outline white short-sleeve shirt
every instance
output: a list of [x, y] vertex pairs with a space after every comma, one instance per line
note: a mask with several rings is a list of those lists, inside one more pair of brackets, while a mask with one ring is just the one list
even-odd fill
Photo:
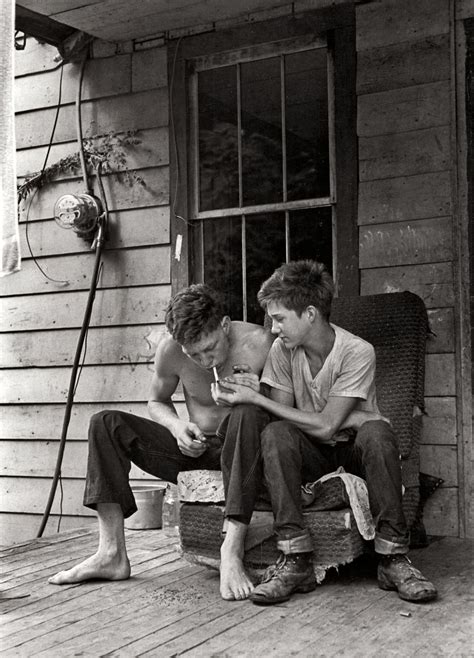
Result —
[[366, 341], [331, 323], [335, 333], [335, 339], [333, 347], [318, 373], [313, 379], [305, 350], [300, 346], [290, 349], [286, 348], [280, 338], [275, 340], [270, 351], [263, 372], [261, 381], [276, 389], [288, 392], [294, 396], [296, 408], [305, 411], [322, 412], [330, 396], [359, 398], [355, 409], [380, 413], [377, 405], [375, 387], [375, 352], [373, 346]]

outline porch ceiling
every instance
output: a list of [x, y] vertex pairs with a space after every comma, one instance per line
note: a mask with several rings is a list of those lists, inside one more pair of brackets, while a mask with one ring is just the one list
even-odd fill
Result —
[[[137, 2], [128, 0], [20, 0], [17, 4], [17, 15], [21, 12], [22, 8], [43, 16], [61, 24], [107, 41], [118, 41], [143, 38], [160, 33], [232, 18], [260, 10], [286, 4], [285, 0], [141, 0]], [[322, 1], [321, 5], [329, 3]]]

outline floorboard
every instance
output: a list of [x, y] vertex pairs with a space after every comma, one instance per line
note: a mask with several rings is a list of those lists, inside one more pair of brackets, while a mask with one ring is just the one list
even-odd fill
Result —
[[331, 573], [313, 593], [295, 596], [286, 603], [269, 607], [254, 606], [249, 601], [225, 602], [220, 598], [217, 572], [185, 562], [177, 549], [177, 538], [160, 531], [126, 531], [133, 576], [129, 580], [116, 582], [94, 581], [78, 585], [54, 586], [47, 582], [47, 577], [95, 552], [98, 532], [88, 529], [63, 533], [2, 550], [2, 577], [0, 590], [1, 634], [0, 646], [2, 658], [21, 657], [111, 656], [115, 658], [184, 656], [194, 658], [245, 656], [271, 658], [294, 656], [347, 656], [351, 658], [377, 656], [425, 657], [440, 656], [473, 657], [472, 541], [446, 538], [433, 541], [428, 548], [411, 552], [413, 561], [439, 587], [439, 598], [431, 604], [419, 605], [404, 602], [394, 593], [380, 590], [376, 584], [374, 563], [366, 558]]

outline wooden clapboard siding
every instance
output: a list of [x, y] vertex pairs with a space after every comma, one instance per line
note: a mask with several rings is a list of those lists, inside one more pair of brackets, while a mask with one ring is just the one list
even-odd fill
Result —
[[[2, 500], [3, 512], [12, 513], [26, 508], [31, 513], [42, 514], [49, 494], [51, 483], [51, 478], [36, 478], [28, 479], [21, 477], [1, 477], [0, 482], [0, 500]], [[84, 485], [84, 478], [62, 478], [62, 514], [67, 515], [87, 516], [94, 515], [94, 511], [86, 509], [82, 504]], [[52, 508], [52, 514], [59, 514], [61, 510], [61, 497], [57, 495]], [[143, 479], [132, 480], [131, 484], [143, 484]], [[150, 475], [149, 480], [156, 482], [156, 477], [154, 480]]]
[[[129, 93], [131, 92], [131, 54], [124, 54], [112, 58], [89, 60], [87, 65], [82, 88], [82, 98], [88, 100]], [[60, 73], [58, 69], [16, 78], [15, 89], [15, 112], [20, 112], [48, 107], [56, 107], [58, 98], [60, 79]], [[80, 74], [80, 66], [71, 65], [64, 71], [61, 97], [62, 104], [75, 102], [77, 94], [77, 87]], [[24, 55], [28, 56], [27, 50]]]
[[449, 124], [450, 112], [450, 91], [449, 80], [397, 89], [393, 89], [359, 96], [358, 103], [358, 136], [366, 137], [425, 129]]
[[418, 294], [423, 300], [427, 308], [452, 307], [454, 303], [454, 285], [452, 267], [452, 262], [438, 263], [372, 268], [361, 271], [361, 294], [365, 295], [382, 293], [397, 292], [408, 290]]
[[358, 219], [359, 225], [376, 224], [438, 217], [449, 216], [452, 210], [451, 187], [450, 171], [427, 173], [371, 181], [361, 182], [359, 188], [359, 212]]
[[[167, 88], [159, 88], [140, 92], [132, 95], [127, 94], [90, 101], [85, 101], [82, 108], [82, 115], [85, 124], [93, 124], [90, 134], [102, 134], [110, 131], [123, 132], [129, 130], [135, 130], [142, 131], [148, 129], [167, 125], [168, 117], [168, 103]], [[52, 128], [56, 113], [56, 107], [37, 110], [31, 110], [15, 115], [15, 126], [17, 147], [21, 149], [48, 144], [51, 137]], [[61, 105], [58, 117], [58, 123], [53, 138], [53, 143], [77, 140], [75, 125], [76, 110], [74, 104]]]
[[420, 467], [421, 471], [443, 479], [444, 481], [443, 486], [449, 488], [458, 486], [457, 445], [451, 445], [448, 446], [435, 444], [436, 445], [424, 445], [420, 446]]
[[[20, 368], [54, 366], [72, 366], [78, 338], [78, 329], [64, 330], [23, 332], [0, 334], [0, 364], [2, 368]], [[97, 327], [89, 329], [87, 337], [87, 349], [85, 362], [89, 365], [120, 363], [136, 364], [140, 362], [153, 362], [158, 334], [164, 330], [162, 325], [124, 325], [113, 327]]]
[[425, 391], [425, 397], [431, 397], [453, 396], [456, 394], [455, 377], [455, 357], [453, 353], [447, 354], [426, 354]]
[[167, 60], [164, 49], [155, 48], [150, 50], [136, 51], [132, 53], [132, 78], [131, 82], [133, 94], [150, 89], [166, 88], [168, 83]]
[[427, 532], [431, 535], [436, 536], [457, 536], [460, 530], [459, 517], [459, 490], [456, 486], [451, 488], [440, 488], [429, 498], [424, 507], [424, 521]]
[[[51, 464], [55, 463], [58, 451], [58, 440], [40, 441], [39, 440], [23, 440], [0, 441], [0, 475], [8, 477], [19, 477], [51, 478]], [[61, 477], [85, 479], [87, 460], [87, 442], [81, 441], [71, 441], [67, 443], [61, 468]], [[152, 476], [133, 464], [129, 477], [135, 480], [145, 479], [150, 480]]]
[[[51, 403], [47, 404], [17, 404], [2, 408], [2, 422], [0, 426], [0, 439], [25, 439], [34, 438], [40, 440], [58, 438], [63, 422], [65, 407], [65, 403], [59, 404]], [[87, 437], [87, 430], [90, 417], [95, 413], [106, 409], [117, 409], [148, 418], [146, 403], [142, 402], [111, 402], [105, 403], [77, 403], [72, 407], [69, 429], [67, 437], [68, 441], [84, 441]], [[182, 399], [174, 403], [179, 415], [183, 418], [187, 417], [186, 407]]]
[[[158, 206], [167, 205], [169, 201], [168, 179], [169, 175], [168, 166], [139, 170], [135, 173], [145, 181], [145, 186], [139, 185], [129, 185], [123, 176], [115, 174], [107, 175], [103, 177], [104, 186], [108, 201], [108, 205], [111, 210], [124, 210], [130, 208], [145, 208], [151, 206]], [[43, 188], [35, 195], [34, 204], [30, 205], [29, 200], [20, 204], [20, 216], [22, 221], [33, 221], [41, 219], [51, 219], [54, 215], [54, 205], [59, 196], [68, 193], [79, 194], [84, 192], [84, 184], [81, 178], [72, 178], [65, 180], [60, 180], [53, 185], [49, 185]]]
[[449, 33], [449, 2], [445, 0], [420, 0], [415, 3], [405, 0], [383, 0], [383, 2], [371, 3], [357, 9], [357, 50], [361, 51], [405, 43], [408, 49], [410, 41], [418, 41]]
[[356, 7], [358, 66], [357, 76], [359, 155], [359, 224], [361, 283], [361, 295], [409, 290], [421, 296], [427, 306], [431, 332], [427, 342], [425, 388], [425, 409], [420, 450], [421, 468], [424, 472], [444, 478], [444, 485], [428, 502], [425, 513], [427, 532], [434, 534], [457, 534], [460, 528], [459, 517], [462, 506], [458, 505], [460, 479], [458, 458], [456, 348], [456, 247], [453, 217], [456, 206], [453, 189], [453, 74], [450, 39], [450, 4], [448, 0], [422, 0], [414, 4], [408, 0], [385, 0], [379, 3], [369, 3]]
[[431, 445], [435, 444], [444, 445], [457, 445], [456, 410], [456, 399], [453, 397], [427, 397], [425, 400], [424, 414], [422, 418], [422, 438], [421, 443], [424, 445]]
[[[157, 333], [163, 330], [164, 313], [170, 294], [169, 166], [167, 56], [165, 47], [134, 52], [131, 45], [87, 62], [82, 88], [82, 119], [84, 136], [136, 130], [139, 143], [125, 150], [128, 169], [144, 180], [144, 185], [129, 183], [123, 175], [109, 174], [102, 176], [109, 210], [109, 232], [87, 340], [87, 349], [72, 411], [63, 466], [64, 512], [68, 528], [81, 523], [93, 513], [81, 507], [87, 448], [87, 431], [90, 415], [105, 408], [121, 409], [147, 416], [147, 400]], [[83, 193], [85, 185], [79, 174], [62, 175], [21, 204], [20, 223], [22, 270], [1, 282], [0, 363], [2, 368], [0, 450], [3, 469], [0, 487], [2, 541], [7, 543], [34, 536], [48, 496], [63, 422], [72, 362], [86, 305], [95, 256], [89, 245], [70, 231], [63, 230], [53, 221], [54, 203], [64, 193]], [[57, 110], [60, 72], [53, 60], [56, 50], [29, 40], [25, 51], [16, 51], [15, 109], [18, 156], [17, 169], [19, 180], [43, 167]], [[76, 116], [75, 104], [80, 65], [66, 64], [63, 71], [61, 105], [47, 165], [77, 151]], [[33, 254], [52, 281], [44, 277], [36, 266], [27, 243], [26, 232]], [[133, 477], [137, 481], [151, 477], [134, 468]], [[186, 415], [181, 394], [177, 395], [179, 413]], [[54, 504], [53, 515], [59, 514], [59, 493]], [[92, 177], [93, 190], [98, 194], [97, 181]], [[48, 523], [48, 530], [54, 526], [57, 516]]]
[[[153, 369], [151, 363], [136, 363], [125, 365], [83, 366], [75, 397], [78, 402], [138, 401], [146, 400], [148, 396], [149, 384]], [[70, 368], [19, 368], [3, 370], [3, 382], [0, 398], [0, 404], [64, 402], [66, 399], [70, 375]]]
[[[59, 285], [44, 277], [37, 267], [33, 259], [26, 259], [22, 264], [22, 269], [12, 277], [5, 278], [2, 283], [4, 294], [11, 295], [36, 294], [49, 291], [55, 287], [61, 287], [68, 290], [88, 290], [94, 262], [95, 255], [91, 252], [86, 254], [77, 254], [69, 256], [52, 256], [42, 261], [41, 266], [48, 276], [59, 281]], [[169, 262], [170, 254], [168, 246], [159, 245], [150, 247], [115, 250], [105, 250], [103, 257], [104, 264], [100, 277], [100, 288], [114, 288], [122, 286], [147, 285], [156, 285], [169, 282]]]
[[57, 66], [57, 64], [54, 60], [58, 53], [57, 49], [53, 46], [45, 43], [41, 43], [35, 39], [27, 38], [28, 44], [29, 57], [15, 57], [14, 66], [14, 71], [16, 79], [29, 74], [37, 74], [43, 71], [47, 71]]
[[[142, 169], [169, 164], [168, 131], [166, 127], [142, 129], [136, 138], [140, 142], [127, 148], [126, 153], [127, 165], [130, 170]], [[49, 147], [45, 145], [23, 150], [17, 152], [17, 177], [23, 178], [41, 170]], [[54, 144], [49, 151], [48, 162], [53, 163], [70, 156], [78, 151], [77, 140]]]
[[369, 50], [360, 50], [359, 40], [357, 91], [360, 95], [387, 90], [400, 89], [418, 84], [422, 84], [450, 79], [449, 34], [441, 34], [420, 40], [410, 41], [408, 49], [405, 41], [377, 48], [372, 43]]
[[428, 353], [453, 353], [455, 348], [454, 341], [455, 328], [454, 317], [454, 312], [452, 308], [448, 308], [428, 309], [428, 319], [431, 333], [428, 337], [426, 347]]
[[[109, 215], [108, 229], [109, 237], [105, 248], [111, 249], [169, 243], [169, 210], [167, 206], [137, 209], [130, 209], [119, 211], [112, 211]], [[73, 231], [66, 231], [53, 220], [47, 220], [20, 223], [20, 249], [25, 258], [30, 257], [28, 242], [35, 257], [81, 252], [90, 253], [90, 245], [77, 236]]]
[[[50, 328], [79, 328], [82, 323], [89, 291], [63, 292], [59, 286], [56, 291], [34, 296], [20, 295], [0, 299], [0, 331], [27, 331], [44, 330]], [[135, 324], [152, 324], [163, 321], [165, 308], [170, 295], [170, 285], [166, 284], [157, 286], [143, 286], [101, 289], [97, 291], [90, 323], [90, 327]]]
[[359, 150], [360, 180], [365, 181], [425, 173], [447, 170], [450, 165], [450, 131], [448, 125], [420, 130], [415, 136], [414, 131], [369, 137], [363, 137], [359, 139]]
[[361, 228], [359, 233], [360, 245], [360, 264], [363, 269], [379, 266], [382, 262], [385, 267], [407, 264], [450, 261], [453, 257], [452, 228], [452, 218], [447, 216], [442, 218], [428, 219], [404, 222], [373, 224]]

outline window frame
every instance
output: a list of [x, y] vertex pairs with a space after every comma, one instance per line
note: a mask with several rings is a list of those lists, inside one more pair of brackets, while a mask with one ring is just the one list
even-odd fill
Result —
[[198, 59], [214, 55], [217, 63], [221, 53], [248, 48], [261, 47], [265, 44], [296, 38], [326, 38], [332, 57], [334, 92], [332, 102], [334, 132], [333, 145], [335, 167], [333, 193], [336, 200], [333, 234], [334, 238], [333, 259], [336, 294], [342, 296], [359, 295], [357, 203], [358, 163], [356, 125], [356, 91], [355, 18], [353, 5], [345, 5], [291, 17], [263, 22], [214, 33], [181, 38], [169, 44], [170, 154], [170, 203], [171, 241], [174, 251], [171, 255], [171, 281], [173, 294], [193, 282], [192, 274], [196, 266], [201, 220], [189, 220], [195, 195], [193, 187], [193, 168], [189, 164], [194, 155], [190, 137], [193, 132], [191, 105], [188, 95], [188, 81]]

